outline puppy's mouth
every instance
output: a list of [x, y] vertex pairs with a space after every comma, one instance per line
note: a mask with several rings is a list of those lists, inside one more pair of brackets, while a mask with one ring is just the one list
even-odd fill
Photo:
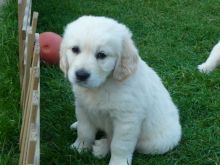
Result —
[[75, 83], [78, 85], [84, 87], [88, 87], [89, 86], [87, 81], [81, 81], [77, 79], [76, 78]]
[[94, 88], [96, 87], [87, 81], [89, 80], [84, 81], [76, 80], [75, 83], [77, 85], [84, 88]]
[[76, 79], [75, 82], [75, 84], [81, 87], [87, 88], [91, 88], [89, 89], [93, 88], [97, 88], [99, 85], [99, 84], [89, 80], [89, 79], [85, 81], [81, 81]]

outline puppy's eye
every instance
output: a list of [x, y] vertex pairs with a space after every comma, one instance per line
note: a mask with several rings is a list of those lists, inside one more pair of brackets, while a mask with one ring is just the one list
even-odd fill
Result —
[[80, 52], [80, 50], [78, 46], [75, 46], [72, 48], [72, 52], [76, 54], [79, 54]]
[[98, 52], [96, 55], [97, 60], [98, 59], [102, 59], [106, 58], [106, 54], [103, 52]]

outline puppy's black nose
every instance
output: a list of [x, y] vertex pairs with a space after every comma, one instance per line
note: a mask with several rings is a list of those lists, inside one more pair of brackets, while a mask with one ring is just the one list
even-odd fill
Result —
[[89, 73], [83, 69], [79, 69], [81, 70], [77, 70], [75, 73], [77, 80], [81, 81], [85, 81], [89, 78], [90, 74], [91, 73]]

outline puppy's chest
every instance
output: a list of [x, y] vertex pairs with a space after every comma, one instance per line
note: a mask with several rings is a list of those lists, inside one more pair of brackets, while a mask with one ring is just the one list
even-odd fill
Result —
[[103, 91], [101, 92], [80, 92], [77, 96], [77, 101], [90, 113], [98, 113], [102, 114], [109, 113], [110, 110], [115, 108], [113, 103], [115, 102], [114, 100], [114, 96], [112, 96], [112, 94], [107, 91]]
[[88, 95], [83, 98], [78, 98], [83, 107], [83, 110], [87, 113], [88, 117], [93, 124], [99, 129], [105, 131], [111, 130], [111, 124], [112, 126], [111, 120], [112, 122], [111, 117], [113, 112], [114, 106], [111, 106], [111, 101], [108, 97], [107, 95], [102, 95], [102, 97], [99, 95]]

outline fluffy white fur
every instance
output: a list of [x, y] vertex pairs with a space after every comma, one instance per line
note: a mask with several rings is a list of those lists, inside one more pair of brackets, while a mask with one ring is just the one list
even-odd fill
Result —
[[[174, 148], [180, 140], [181, 136], [181, 127], [179, 121], [179, 117], [178, 110], [172, 101], [171, 97], [158, 76], [140, 57], [136, 48], [131, 38], [132, 35], [128, 28], [112, 19], [104, 17], [84, 16], [71, 23], [66, 27], [61, 46], [60, 57], [60, 67], [71, 83], [75, 97], [76, 115], [78, 122], [73, 124], [71, 128], [77, 128], [78, 137], [72, 147], [76, 149], [80, 152], [84, 149], [91, 150], [96, 157], [100, 158], [105, 157], [107, 153], [111, 152], [111, 157], [109, 165], [131, 165], [133, 152], [136, 150], [142, 153], [149, 154], [162, 154]], [[76, 71], [82, 69], [90, 73], [90, 77], [85, 81], [78, 81], [76, 75]], [[103, 130], [107, 137], [96, 141], [95, 136], [98, 130]], [[107, 58], [97, 59], [96, 57], [97, 52], [104, 52]], [[77, 54], [72, 51], [72, 48], [77, 46], [81, 51]]]
[[213, 48], [207, 60], [203, 64], [199, 65], [198, 66], [199, 71], [201, 72], [208, 73], [212, 71], [219, 65], [220, 65], [220, 40]]

